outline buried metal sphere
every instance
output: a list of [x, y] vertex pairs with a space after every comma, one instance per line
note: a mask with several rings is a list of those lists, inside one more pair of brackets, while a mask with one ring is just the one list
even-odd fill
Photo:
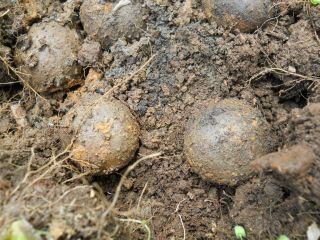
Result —
[[108, 174], [115, 171], [124, 166], [132, 159], [139, 146], [139, 140], [140, 130], [139, 125], [136, 119], [131, 113], [128, 107], [121, 102], [115, 99], [99, 99], [99, 95], [88, 94], [83, 97], [80, 105], [73, 108], [67, 115], [65, 121], [72, 126], [74, 131], [77, 135], [72, 148], [72, 159], [83, 171], [95, 174]]
[[252, 171], [249, 165], [250, 162], [256, 158], [270, 152], [273, 147], [273, 140], [270, 127], [258, 109], [253, 108], [243, 101], [236, 99], [226, 99], [219, 102], [210, 102], [205, 109], [203, 109], [191, 119], [186, 129], [184, 141], [184, 149], [187, 160], [195, 172], [205, 179], [215, 182], [219, 184], [234, 185], [243, 180], [247, 179], [250, 175]]
[[255, 30], [260, 27], [266, 21], [270, 18], [271, 14], [272, 4], [272, 0], [231, 0], [227, 1], [223, 0], [202, 0], [202, 4], [205, 12], [206, 17], [211, 21], [215, 21], [219, 25], [229, 28], [235, 27], [236, 28], [243, 32], [250, 32]]

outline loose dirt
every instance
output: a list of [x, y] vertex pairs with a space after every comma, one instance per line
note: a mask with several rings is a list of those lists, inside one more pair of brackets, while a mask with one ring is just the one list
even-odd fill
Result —
[[[94, 0], [46, 1], [27, 0], [18, 2], [4, 1], [0, 2], [0, 43], [8, 50], [0, 52], [0, 226], [4, 230], [15, 220], [26, 219], [37, 229], [50, 233], [53, 239], [147, 239], [148, 235], [155, 239], [234, 239], [233, 227], [238, 224], [243, 225], [249, 239], [275, 239], [282, 233], [293, 239], [306, 239], [306, 231], [313, 222], [319, 222], [320, 158], [320, 63], [319, 59], [320, 47], [320, 7], [312, 7], [306, 2], [273, 2], [273, 17], [264, 22], [260, 28], [245, 34], [235, 26], [221, 26], [207, 18], [201, 1], [155, 1], [111, 2]], [[228, 98], [237, 98], [260, 111], [275, 141], [275, 147], [251, 162], [255, 175], [232, 186], [224, 185], [202, 179], [188, 164], [184, 151], [184, 137], [187, 124], [208, 101], [218, 102]], [[91, 111], [108, 98], [116, 98], [138, 122], [140, 127], [140, 144], [129, 165], [106, 176], [86, 171], [72, 160], [72, 149], [79, 139], [77, 129], [65, 120], [68, 113], [80, 105], [86, 95], [100, 96], [80, 112], [90, 119], [103, 116]], [[12, 57], [22, 50], [24, 64]], [[31, 37], [29, 45], [20, 44], [25, 35]], [[31, 51], [38, 55], [38, 61], [29, 60]], [[91, 136], [81, 136], [83, 141], [92, 141]], [[104, 149], [93, 154], [102, 157]], [[31, 65], [31, 69], [22, 69], [23, 64]], [[43, 62], [41, 56], [51, 57]]]

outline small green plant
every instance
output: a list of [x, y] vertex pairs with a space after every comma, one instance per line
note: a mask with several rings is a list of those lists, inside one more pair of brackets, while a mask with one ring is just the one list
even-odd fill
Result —
[[130, 219], [119, 219], [120, 221], [125, 222], [131, 222], [136, 223], [141, 225], [142, 229], [144, 229], [146, 231], [147, 235], [147, 240], [151, 240], [152, 239], [152, 235], [150, 227], [148, 225], [148, 220], [144, 220]]
[[279, 240], [290, 240], [289, 237], [288, 237], [285, 235], [281, 235], [276, 239]]
[[234, 228], [234, 233], [235, 231], [236, 238], [242, 240], [246, 238], [246, 233], [244, 227], [240, 226], [241, 225], [236, 225]]
[[320, 0], [310, 0], [311, 5], [316, 6], [320, 4]]
[[10, 224], [10, 225], [7, 229], [0, 233], [0, 239], [3, 240], [39, 240], [41, 239], [40, 235], [43, 233], [40, 231], [35, 230], [31, 224], [28, 221], [24, 220], [18, 220], [14, 222]]

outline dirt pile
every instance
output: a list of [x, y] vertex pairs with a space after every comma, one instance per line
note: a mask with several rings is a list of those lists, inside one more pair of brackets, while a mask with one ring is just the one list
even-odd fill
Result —
[[[121, 1], [113, 2], [93, 0], [49, 1], [0, 2], [0, 43], [15, 54], [15, 62], [9, 61], [12, 71], [8, 75], [21, 84], [0, 85], [0, 211], [6, 213], [0, 217], [0, 226], [25, 217], [35, 228], [48, 232], [57, 239], [109, 239], [142, 239], [151, 235], [157, 239], [229, 239], [234, 237], [233, 228], [236, 224], [244, 225], [249, 239], [275, 239], [282, 233], [293, 239], [305, 238], [308, 225], [319, 221], [319, 122], [320, 82], [319, 41], [319, 8], [295, 2], [272, 3], [276, 14], [253, 33], [242, 33], [240, 25], [224, 26], [213, 20], [208, 20], [201, 1]], [[231, 98], [247, 103], [263, 124], [255, 126], [256, 135], [261, 141], [251, 141], [252, 132], [244, 131], [244, 142], [231, 146], [241, 150], [250, 149], [264, 142], [265, 134], [274, 141], [273, 152], [265, 151], [257, 159], [242, 153], [256, 164], [257, 172], [239, 181], [216, 183], [202, 179], [189, 165], [184, 149], [185, 130], [194, 131], [188, 124], [209, 101], [218, 102]], [[97, 159], [103, 165], [110, 156], [119, 156], [118, 149], [125, 156], [112, 174], [93, 174], [92, 169], [83, 166]], [[216, 126], [232, 125], [231, 129], [241, 123], [242, 111], [233, 122], [218, 118]], [[86, 157], [74, 161], [74, 150], [84, 145]], [[198, 155], [206, 156], [218, 148], [205, 146]], [[97, 98], [104, 99], [101, 104], [91, 102]], [[124, 167], [131, 158], [134, 167]], [[83, 124], [76, 121], [87, 113]], [[116, 154], [109, 154], [110, 146], [114, 146]], [[6, 78], [8, 73], [5, 68], [0, 73]], [[234, 149], [225, 148], [226, 156]], [[266, 13], [266, 8], [260, 7], [261, 12]], [[63, 232], [56, 231], [64, 225]], [[212, 138], [211, 129], [207, 134]]]

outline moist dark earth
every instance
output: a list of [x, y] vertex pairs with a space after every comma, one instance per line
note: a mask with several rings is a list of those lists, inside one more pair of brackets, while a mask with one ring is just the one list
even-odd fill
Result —
[[[123, 3], [94, 0], [45, 1], [37, 0], [10, 1], [0, 0], [0, 232], [5, 231], [14, 220], [25, 219], [37, 229], [48, 232], [53, 239], [147, 239], [149, 228], [153, 239], [235, 239], [233, 227], [240, 224], [246, 229], [247, 239], [275, 239], [283, 233], [292, 239], [306, 239], [306, 231], [313, 222], [319, 223], [320, 189], [320, 45], [320, 7], [312, 6], [308, 2], [282, 1], [273, 2], [265, 22], [247, 32], [232, 21], [222, 25], [205, 14], [208, 1], [142, 0]], [[206, 111], [209, 103], [218, 102], [225, 99], [239, 99], [260, 112], [273, 139], [273, 147], [250, 160], [250, 174], [235, 184], [222, 185], [201, 177], [188, 163], [184, 148], [185, 131], [189, 123], [199, 111]], [[91, 122], [99, 121], [94, 128], [108, 132], [109, 122], [100, 123], [102, 115], [90, 111], [112, 98], [124, 105], [129, 116], [137, 121], [140, 129], [122, 130], [139, 136], [139, 147], [131, 134], [126, 141], [119, 140], [117, 148], [130, 148], [130, 156], [125, 159], [126, 166], [109, 174], [89, 170], [91, 166], [81, 167], [86, 163], [72, 155], [73, 144], [83, 140], [93, 158], [102, 159], [108, 145], [95, 145], [94, 137], [88, 136], [68, 120], [71, 111], [81, 106], [81, 114]], [[144, 156], [146, 159], [130, 167]], [[89, 102], [91, 98], [98, 99], [96, 103]], [[116, 192], [120, 182], [122, 189]], [[115, 115], [117, 121], [124, 122]]]

